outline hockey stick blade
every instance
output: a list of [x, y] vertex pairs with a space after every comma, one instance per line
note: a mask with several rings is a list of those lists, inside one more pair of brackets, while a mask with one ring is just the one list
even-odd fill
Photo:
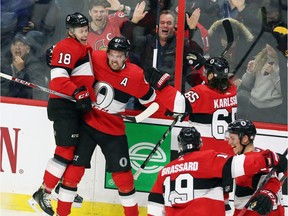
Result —
[[136, 116], [132, 117], [134, 116], [129, 116], [121, 115], [122, 117], [123, 118], [131, 121], [134, 122], [138, 123], [143, 121], [155, 113], [159, 108], [159, 104], [155, 102], [154, 102], [149, 106], [142, 112]]
[[224, 19], [226, 20], [223, 20], [222, 24], [224, 28], [226, 34], [227, 40], [227, 45], [225, 49], [223, 51], [220, 56], [223, 57], [224, 57], [232, 45], [234, 41], [234, 36], [232, 27], [230, 21], [228, 19]]
[[[69, 100], [73, 102], [76, 102], [76, 100], [72, 97], [68, 95], [63, 94], [52, 90], [27, 81], [19, 79], [20, 78], [13, 77], [4, 73], [0, 72], [0, 77], [10, 80], [29, 87], [37, 89], [50, 94], [54, 94], [55, 95]], [[154, 101], [151, 105], [142, 112], [136, 116], [135, 117], [129, 116], [124, 115], [119, 113], [114, 113], [111, 115], [116, 115], [128, 120], [138, 123], [142, 121], [147, 118], [153, 114], [159, 109], [159, 105], [155, 102]], [[97, 109], [97, 106], [95, 102], [93, 104], [92, 102], [92, 107]]]
[[[258, 187], [257, 189], [247, 202], [244, 207], [239, 213], [238, 216], [242, 216], [245, 215], [245, 214], [249, 207], [251, 203], [250, 203], [252, 199], [256, 195], [263, 189], [269, 180], [272, 176], [277, 170], [276, 166], [275, 168], [274, 166], [270, 171], [265, 177], [261, 183]], [[283, 154], [285, 156], [287, 155], [288, 149], [287, 147]]]
[[142, 164], [138, 169], [134, 175], [134, 180], [137, 180], [139, 176], [142, 172], [153, 155], [158, 149], [162, 144], [168, 135], [171, 131], [172, 129], [178, 121], [179, 120], [181, 119], [183, 115], [181, 114], [179, 114], [173, 121], [171, 124], [162, 136], [160, 140], [157, 143], [145, 160]]

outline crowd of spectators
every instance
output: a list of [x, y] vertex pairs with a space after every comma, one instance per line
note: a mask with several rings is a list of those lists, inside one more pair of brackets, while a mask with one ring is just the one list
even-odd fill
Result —
[[[88, 42], [94, 50], [107, 48], [107, 43], [115, 36], [123, 35], [130, 39], [133, 48], [130, 53], [130, 61], [145, 69], [152, 66], [154, 57], [153, 50], [158, 49], [157, 62], [156, 67], [174, 76], [175, 71], [177, 30], [178, 15], [179, 9], [177, 0], [147, 0], [143, 1], [121, 0], [20, 0], [1, 0], [1, 72], [47, 88], [49, 87], [50, 68], [46, 65], [45, 54], [47, 48], [66, 37], [65, 18], [68, 13], [80, 12], [90, 19], [90, 32], [88, 38]], [[220, 55], [227, 44], [226, 37], [222, 23], [222, 19], [229, 19], [234, 33], [234, 42], [224, 57], [230, 63], [231, 77], [238, 87], [239, 115], [251, 120], [287, 124], [287, 2], [280, 0], [186, 0], [186, 6], [185, 41], [183, 54], [182, 91], [200, 83], [194, 69], [185, 62], [185, 55], [190, 51], [199, 52], [206, 58]], [[8, 80], [1, 78], [1, 96], [5, 96], [43, 100], [47, 100], [47, 93], [26, 87]], [[271, 58], [266, 52], [273, 52], [273, 65]], [[263, 95], [269, 96], [269, 103], [265, 101]], [[138, 108], [132, 104], [131, 108]]]

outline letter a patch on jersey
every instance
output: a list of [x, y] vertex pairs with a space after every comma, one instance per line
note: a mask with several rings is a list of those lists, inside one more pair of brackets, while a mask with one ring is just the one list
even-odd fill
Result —
[[124, 78], [121, 82], [120, 85], [127, 86], [128, 80], [128, 78]]

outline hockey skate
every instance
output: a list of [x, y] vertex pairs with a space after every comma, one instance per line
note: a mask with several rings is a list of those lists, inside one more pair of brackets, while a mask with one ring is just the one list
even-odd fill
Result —
[[40, 187], [33, 195], [32, 197], [28, 202], [31, 207], [32, 208], [40, 215], [47, 215], [52, 216], [54, 215], [54, 211], [52, 208], [50, 197], [51, 195], [45, 192], [45, 189], [42, 187]]
[[[77, 194], [74, 199], [72, 206], [76, 208], [80, 208], [82, 207], [83, 199], [79, 194]], [[56, 187], [54, 191], [54, 193], [52, 193], [52, 198], [57, 201], [58, 200], [58, 196], [61, 184], [60, 182]]]

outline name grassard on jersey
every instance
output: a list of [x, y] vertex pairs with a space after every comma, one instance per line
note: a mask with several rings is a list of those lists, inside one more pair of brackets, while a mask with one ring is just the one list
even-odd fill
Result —
[[161, 174], [162, 176], [167, 175], [168, 175], [179, 172], [184, 171], [197, 171], [198, 169], [198, 162], [183, 162], [185, 163], [176, 164], [169, 167], [166, 167], [162, 169]]

